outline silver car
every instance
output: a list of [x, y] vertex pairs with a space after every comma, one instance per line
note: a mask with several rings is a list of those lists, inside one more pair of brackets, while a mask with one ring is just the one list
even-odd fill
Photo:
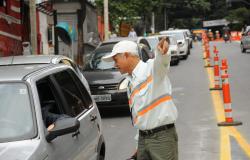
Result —
[[15, 65], [11, 64], [4, 65], [0, 65], [0, 143], [0, 160], [54, 160], [58, 159], [63, 160], [104, 160], [105, 152], [105, 145], [102, 133], [101, 117], [95, 103], [81, 80], [72, 67], [62, 64], [19, 64]]
[[79, 67], [69, 58], [65, 56], [61, 55], [26, 55], [22, 56], [17, 56], [1, 57], [0, 60], [0, 65], [6, 65], [13, 64], [11, 65], [28, 64], [50, 64], [48, 63], [55, 64], [60, 64], [60, 63], [68, 65], [72, 67], [75, 71], [79, 77], [83, 82], [86, 87], [87, 87], [88, 91], [90, 91], [89, 86], [87, 81], [81, 72]]
[[249, 49], [250, 49], [250, 30], [249, 30], [245, 32], [244, 32], [241, 39], [241, 45], [240, 43], [241, 51], [242, 53], [246, 53], [246, 50]]

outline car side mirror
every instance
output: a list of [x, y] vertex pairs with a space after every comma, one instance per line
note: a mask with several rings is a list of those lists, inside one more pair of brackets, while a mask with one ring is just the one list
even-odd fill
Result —
[[53, 127], [53, 128], [49, 130], [47, 136], [46, 134], [46, 139], [49, 143], [50, 142], [57, 137], [60, 136], [71, 133], [77, 132], [80, 126], [80, 124], [79, 120], [78, 120], [74, 118], [64, 118], [62, 119], [58, 119], [53, 125], [52, 123]]

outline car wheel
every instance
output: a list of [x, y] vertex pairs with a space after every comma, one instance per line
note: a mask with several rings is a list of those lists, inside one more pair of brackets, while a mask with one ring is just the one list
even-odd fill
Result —
[[180, 60], [179, 59], [175, 61], [175, 65], [178, 65]]
[[241, 51], [242, 53], [246, 53], [246, 49], [244, 48], [242, 44], [241, 45]]

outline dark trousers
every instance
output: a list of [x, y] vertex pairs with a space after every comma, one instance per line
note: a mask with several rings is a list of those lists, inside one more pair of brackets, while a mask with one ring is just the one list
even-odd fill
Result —
[[139, 135], [138, 147], [137, 156], [137, 160], [178, 160], [178, 139], [175, 127], [171, 127], [173, 128], [167, 128], [161, 131], [148, 135]]

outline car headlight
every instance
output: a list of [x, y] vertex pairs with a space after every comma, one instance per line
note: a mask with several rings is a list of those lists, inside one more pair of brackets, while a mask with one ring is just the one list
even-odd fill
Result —
[[123, 79], [119, 86], [119, 90], [127, 89], [129, 80], [128, 79], [124, 79], [124, 81]]

